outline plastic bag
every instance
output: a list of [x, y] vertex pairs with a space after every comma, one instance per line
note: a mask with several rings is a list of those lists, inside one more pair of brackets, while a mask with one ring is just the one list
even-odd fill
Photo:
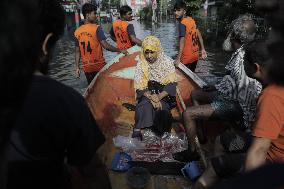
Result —
[[153, 162], [159, 160], [165, 162], [171, 162], [175, 161], [171, 154], [175, 153], [180, 152], [187, 149], [187, 145], [188, 143], [185, 134], [183, 133], [179, 135], [171, 133], [166, 133], [161, 137], [156, 136], [151, 130], [146, 130], [143, 134], [143, 141], [139, 141], [137, 138], [133, 138], [121, 136], [118, 136], [113, 139], [115, 146], [122, 148], [124, 152], [126, 152], [131, 155], [132, 159], [135, 161], [144, 161]]
[[145, 149], [145, 144], [140, 141], [136, 138], [127, 137], [119, 135], [113, 138], [113, 142], [115, 146], [123, 149], [124, 151], [133, 150]]

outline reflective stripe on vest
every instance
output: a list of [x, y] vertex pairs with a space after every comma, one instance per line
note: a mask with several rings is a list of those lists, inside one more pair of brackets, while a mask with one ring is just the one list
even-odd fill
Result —
[[115, 35], [117, 46], [117, 48], [121, 49], [121, 50], [130, 48], [131, 46], [132, 48], [132, 44], [128, 33], [127, 30], [128, 25], [129, 25], [127, 21], [117, 20], [113, 22], [113, 30]]
[[181, 58], [181, 62], [184, 64], [189, 64], [194, 62], [198, 60], [199, 58], [199, 41], [197, 33], [196, 25], [194, 20], [190, 17], [187, 17], [182, 19], [181, 23], [186, 26], [185, 42], [184, 47]]
[[84, 72], [94, 72], [100, 71], [100, 70], [105, 64], [105, 60], [103, 56], [103, 53], [101, 45], [98, 39], [96, 34], [98, 27], [96, 24], [86, 24], [81, 26], [76, 30], [74, 34], [78, 41], [80, 49], [80, 51], [82, 59]]

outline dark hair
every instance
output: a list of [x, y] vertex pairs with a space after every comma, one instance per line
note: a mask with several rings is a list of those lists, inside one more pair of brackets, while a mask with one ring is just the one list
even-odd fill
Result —
[[38, 0], [38, 28], [34, 28], [38, 31], [39, 41], [38, 48], [41, 49], [41, 48], [46, 36], [50, 33], [52, 33], [53, 34], [49, 40], [47, 45], [48, 55], [44, 55], [42, 51], [40, 51], [40, 52], [37, 63], [37, 69], [41, 71], [43, 74], [47, 74], [48, 69], [48, 65], [50, 58], [51, 54], [51, 50], [62, 34], [63, 34], [65, 25], [65, 15], [64, 10], [60, 3], [59, 4], [59, 0]]
[[3, 27], [0, 28], [0, 94], [0, 131], [1, 135], [0, 140], [1, 150], [2, 145], [8, 137], [8, 133], [12, 126], [19, 110], [20, 106], [23, 101], [33, 74], [42, 56], [42, 44], [45, 38], [48, 33], [54, 33], [47, 45], [48, 49], [52, 48], [64, 30], [64, 12], [58, 0], [0, 0], [0, 6], [3, 10], [1, 11], [0, 22]]
[[187, 7], [185, 2], [183, 1], [177, 1], [174, 6], [175, 11], [177, 9], [186, 9]]
[[267, 48], [266, 40], [261, 39], [252, 42], [245, 47], [245, 59], [251, 64], [257, 63], [261, 66], [265, 66], [267, 65], [267, 61], [270, 57]]
[[283, 65], [284, 59], [283, 49], [284, 43], [284, 39], [282, 35], [281, 38], [277, 39], [277, 41], [271, 42], [269, 40], [270, 44], [268, 44], [268, 50], [271, 56], [272, 60], [268, 67], [268, 75], [271, 82], [281, 85], [284, 85], [284, 63]]
[[33, 39], [33, 35], [37, 33], [33, 31], [33, 25], [30, 23], [36, 23], [33, 14], [34, 8], [30, 0], [25, 1], [17, 0], [1, 0], [0, 3], [1, 11], [0, 22], [2, 26], [0, 28], [0, 99], [0, 187], [2, 188], [5, 181], [3, 175], [5, 170], [3, 166], [4, 147], [8, 141], [9, 135], [19, 108], [23, 100], [33, 73], [35, 68], [35, 61], [39, 51], [38, 49], [34, 49], [35, 52], [30, 51], [36, 43]]
[[127, 14], [127, 12], [132, 12], [131, 6], [130, 8], [128, 5], [123, 5], [125, 6], [120, 7], [120, 15], [121, 17]]
[[272, 61], [271, 62], [268, 67], [268, 75], [271, 82], [284, 86], [284, 63], [283, 65], [284, 59], [283, 49], [284, 43], [284, 1], [278, 0], [280, 1], [256, 1], [256, 7], [260, 10], [265, 12], [265, 15], [266, 19], [272, 27], [272, 31], [270, 31], [269, 41], [268, 44], [268, 50], [271, 56]]
[[97, 11], [97, 7], [94, 5], [89, 3], [85, 3], [82, 7], [82, 13], [85, 19], [86, 17], [86, 15], [94, 11], [96, 12]]
[[245, 48], [244, 63], [244, 67], [246, 72], [248, 76], [250, 76], [256, 72], [256, 70], [255, 63], [259, 64], [262, 67], [266, 67], [268, 63], [270, 56], [268, 52], [267, 47], [266, 40], [257, 40], [248, 44]]

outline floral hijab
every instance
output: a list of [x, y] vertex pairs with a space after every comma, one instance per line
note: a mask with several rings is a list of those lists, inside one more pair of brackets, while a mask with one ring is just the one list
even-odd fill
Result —
[[[147, 88], [148, 82], [150, 80], [156, 81], [160, 83], [161, 84], [166, 85], [170, 83], [173, 83], [177, 81], [177, 75], [176, 77], [175, 67], [171, 58], [164, 54], [160, 41], [157, 37], [153, 36], [148, 36], [143, 40], [142, 45], [141, 53], [137, 59], [138, 62], [136, 68], [134, 78], [134, 86], [135, 90], [143, 90]], [[157, 62], [151, 63], [153, 64], [148, 63], [143, 53], [147, 50], [152, 50], [150, 51], [158, 52], [158, 57], [156, 61]]]

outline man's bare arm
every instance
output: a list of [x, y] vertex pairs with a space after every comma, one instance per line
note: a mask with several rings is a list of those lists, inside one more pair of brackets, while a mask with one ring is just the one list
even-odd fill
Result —
[[130, 38], [132, 42], [140, 46], [142, 45], [142, 41], [133, 35], [130, 35]]
[[250, 148], [249, 149], [246, 161], [246, 163], [245, 167], [247, 171], [249, 171], [259, 167], [265, 163], [268, 150], [269, 150], [271, 143], [271, 139], [254, 137], [253, 142]]

